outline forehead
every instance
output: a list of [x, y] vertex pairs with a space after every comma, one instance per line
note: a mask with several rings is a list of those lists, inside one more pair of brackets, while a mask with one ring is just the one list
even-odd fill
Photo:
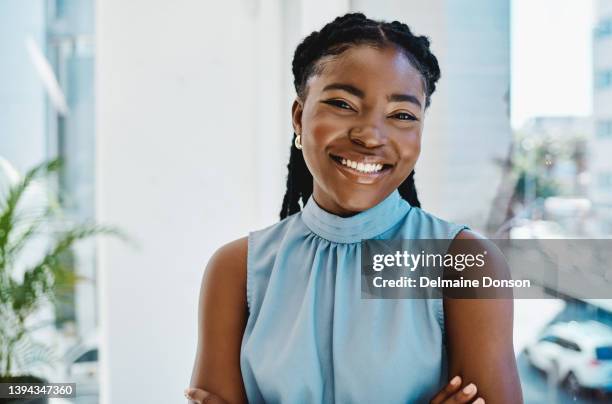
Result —
[[410, 62], [406, 55], [401, 51], [393, 47], [376, 48], [368, 45], [360, 45], [351, 47], [339, 55], [325, 57], [319, 61], [320, 70], [319, 74], [314, 75], [308, 79], [309, 92], [314, 91], [321, 91], [325, 85], [334, 82], [352, 84], [363, 90], [367, 96], [382, 93], [388, 94], [395, 93], [409, 93], [419, 97], [424, 96], [423, 76]]

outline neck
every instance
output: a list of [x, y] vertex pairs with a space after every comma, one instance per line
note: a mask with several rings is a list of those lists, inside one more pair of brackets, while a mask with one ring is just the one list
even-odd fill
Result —
[[311, 196], [318, 205], [327, 212], [342, 217], [351, 217], [376, 205], [387, 197], [384, 193], [376, 193], [339, 192], [334, 195], [326, 192], [315, 183], [313, 186], [313, 192]]

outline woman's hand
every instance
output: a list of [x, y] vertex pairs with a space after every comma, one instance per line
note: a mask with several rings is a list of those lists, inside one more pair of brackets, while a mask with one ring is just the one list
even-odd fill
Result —
[[484, 398], [480, 397], [473, 401], [472, 401], [476, 395], [477, 389], [475, 385], [471, 383], [462, 389], [460, 389], [462, 380], [459, 376], [455, 376], [447, 385], [430, 400], [430, 404], [445, 404], [460, 403], [485, 404]]
[[[485, 404], [484, 398], [480, 397], [473, 401], [477, 391], [476, 387], [472, 382], [464, 388], [460, 390], [461, 382], [461, 377], [455, 376], [447, 385], [430, 400], [430, 404], [453, 404], [460, 403]], [[193, 388], [189, 388], [185, 390], [185, 397], [192, 402], [199, 404], [227, 404], [223, 399], [211, 393], [201, 389]]]
[[204, 404], [227, 404], [227, 402], [221, 398], [209, 392], [202, 389], [194, 388], [187, 388], [184, 392], [185, 397], [189, 400], [189, 403]]

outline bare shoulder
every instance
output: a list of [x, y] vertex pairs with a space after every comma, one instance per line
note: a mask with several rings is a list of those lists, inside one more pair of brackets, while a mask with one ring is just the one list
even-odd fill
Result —
[[248, 237], [245, 236], [230, 242], [217, 249], [210, 259], [206, 267], [203, 282], [215, 287], [235, 289], [246, 285], [247, 260], [248, 246]]
[[475, 240], [476, 242], [481, 241], [487, 240], [487, 238], [479, 233], [473, 230], [466, 229], [462, 229], [457, 235], [454, 240]]
[[485, 262], [485, 267], [482, 272], [489, 272], [490, 276], [501, 277], [507, 274], [508, 268], [507, 263], [500, 249], [490, 240], [479, 233], [472, 230], [465, 229], [460, 231], [452, 242], [449, 248], [450, 253], [478, 253], [486, 251], [487, 255]]
[[[449, 354], [449, 376], [460, 374], [465, 384], [474, 382], [478, 389], [478, 395], [489, 401], [503, 403], [522, 403], [522, 396], [513, 346], [513, 299], [456, 299], [444, 297], [445, 324]], [[462, 230], [448, 248], [450, 253], [468, 253], [486, 250], [487, 254], [484, 267], [477, 270], [495, 277], [505, 276], [508, 266], [503, 254], [494, 243], [478, 233], [470, 230]]]
[[246, 395], [242, 379], [240, 365], [240, 352], [241, 342], [248, 316], [246, 292], [247, 237], [243, 237], [222, 246], [212, 255], [203, 274], [199, 301], [198, 328], [198, 346], [190, 386], [200, 388], [215, 394], [228, 402], [237, 403], [246, 403]]

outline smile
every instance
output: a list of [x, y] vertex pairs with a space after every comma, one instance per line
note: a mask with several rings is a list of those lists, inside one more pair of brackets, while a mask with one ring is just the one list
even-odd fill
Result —
[[379, 163], [376, 164], [357, 162], [343, 158], [341, 161], [342, 164], [348, 167], [350, 167], [358, 171], [367, 173], [380, 171], [383, 167], [383, 165]]
[[330, 154], [331, 158], [342, 171], [353, 178], [359, 178], [363, 179], [368, 178], [375, 179], [387, 173], [394, 165], [384, 163], [379, 161], [373, 161], [369, 156], [360, 161], [353, 160], [343, 157]]

